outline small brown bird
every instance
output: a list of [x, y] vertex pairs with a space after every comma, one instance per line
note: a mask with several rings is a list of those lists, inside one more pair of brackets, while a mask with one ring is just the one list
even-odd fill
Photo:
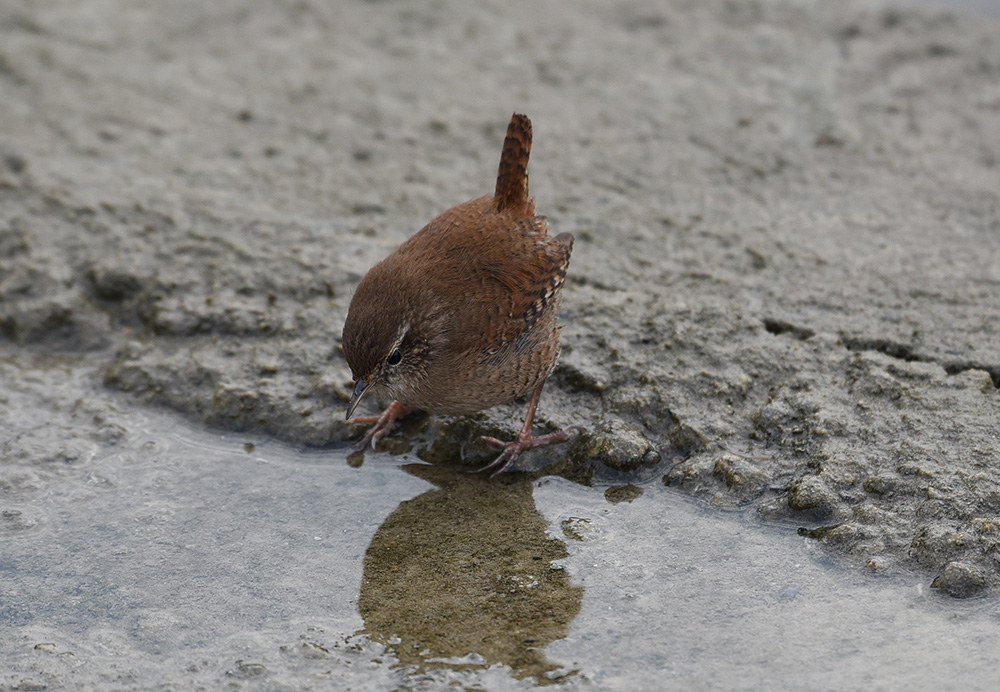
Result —
[[545, 217], [536, 215], [534, 201], [529, 197], [527, 170], [532, 138], [531, 121], [523, 114], [511, 116], [501, 154], [495, 193], [461, 204], [443, 212], [365, 275], [352, 299], [343, 332], [343, 351], [357, 383], [346, 412], [348, 420], [367, 392], [395, 399], [380, 416], [355, 418], [356, 423], [374, 424], [353, 449], [375, 443], [391, 431], [397, 420], [416, 408], [434, 414], [459, 415], [480, 411], [531, 393], [526, 419], [516, 440], [506, 443], [491, 437], [481, 438], [503, 450], [500, 456], [482, 470], [496, 468], [495, 475], [507, 469], [525, 450], [566, 440], [571, 432], [584, 430], [578, 425], [541, 436], [532, 436], [533, 419], [545, 379], [553, 370], [559, 351], [559, 328], [555, 319], [575, 237], [568, 233], [549, 237]]

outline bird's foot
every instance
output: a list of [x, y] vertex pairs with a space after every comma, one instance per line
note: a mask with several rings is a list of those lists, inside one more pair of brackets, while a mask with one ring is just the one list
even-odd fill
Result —
[[361, 451], [369, 444], [374, 451], [376, 443], [390, 433], [398, 420], [411, 412], [414, 408], [403, 405], [399, 400], [393, 400], [379, 416], [363, 417], [357, 417], [347, 422], [357, 424], [364, 424], [373, 425], [366, 432], [364, 436], [350, 447], [350, 452], [355, 453]]
[[533, 436], [530, 430], [522, 430], [515, 440], [507, 442], [488, 436], [481, 436], [480, 439], [503, 450], [497, 458], [487, 465], [473, 471], [477, 473], [496, 468], [489, 478], [494, 478], [508, 469], [517, 459], [521, 453], [534, 448], [562, 442], [568, 439], [572, 432], [584, 432], [585, 428], [580, 425], [571, 425], [558, 431], [538, 436]]

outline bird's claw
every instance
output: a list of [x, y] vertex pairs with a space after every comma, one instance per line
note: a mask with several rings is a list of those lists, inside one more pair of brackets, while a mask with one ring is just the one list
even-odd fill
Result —
[[562, 442], [569, 439], [571, 432], [585, 432], [584, 426], [578, 425], [572, 425], [554, 432], [538, 436], [532, 436], [529, 431], [522, 431], [514, 441], [506, 442], [490, 436], [480, 436], [478, 439], [503, 450], [498, 457], [488, 464], [480, 468], [470, 471], [470, 473], [480, 473], [498, 467], [489, 477], [492, 479], [507, 470], [523, 452], [534, 448]]
[[364, 450], [369, 444], [374, 452], [377, 443], [391, 432], [399, 419], [411, 412], [412, 408], [404, 405], [396, 399], [378, 416], [364, 417], [357, 417], [349, 421], [349, 423], [371, 425], [363, 437], [352, 445], [349, 450], [352, 454]]

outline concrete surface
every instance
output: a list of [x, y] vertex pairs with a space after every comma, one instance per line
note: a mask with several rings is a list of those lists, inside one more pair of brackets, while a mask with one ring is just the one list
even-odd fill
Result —
[[[444, 208], [490, 191], [506, 120], [517, 109], [533, 119], [532, 193], [554, 232], [572, 231], [578, 239], [563, 300], [563, 357], [542, 398], [539, 425], [585, 424], [590, 432], [573, 443], [531, 454], [524, 464], [603, 489], [662, 482], [722, 508], [752, 508], [758, 517], [820, 541], [858, 570], [891, 575], [915, 570], [925, 584], [957, 597], [981, 596], [1000, 584], [1000, 164], [1000, 24], [990, 18], [866, 2], [582, 2], [571, 11], [556, 3], [363, 2], [321, 3], [36, 3], [25, 0], [0, 7], [0, 348], [3, 352], [3, 501], [15, 503], [53, 478], [51, 460], [85, 461], [130, 432], [101, 422], [82, 438], [24, 418], [12, 391], [26, 392], [62, 411], [59, 359], [72, 359], [98, 397], [115, 390], [119, 408], [167, 406], [210, 425], [338, 451], [360, 432], [341, 420], [352, 381], [337, 344], [352, 289], [366, 269]], [[476, 463], [488, 457], [470, 441], [481, 433], [513, 435], [525, 408], [517, 402], [468, 419], [415, 419], [385, 447], [442, 463]]]

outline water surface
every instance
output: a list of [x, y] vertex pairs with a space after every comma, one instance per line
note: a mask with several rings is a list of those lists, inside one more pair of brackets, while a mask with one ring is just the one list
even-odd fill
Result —
[[[368, 691], [423, 685], [433, 690], [451, 683], [494, 690], [534, 688], [538, 682], [575, 689], [798, 689], [967, 690], [992, 688], [1000, 661], [1000, 609], [995, 599], [954, 600], [923, 588], [918, 577], [896, 567], [874, 576], [865, 567], [830, 557], [822, 545], [799, 537], [794, 528], [764, 525], [753, 514], [719, 512], [657, 482], [622, 491], [581, 486], [556, 477], [532, 482], [513, 473], [493, 482], [449, 468], [427, 466], [411, 455], [368, 454], [360, 467], [349, 465], [342, 450], [301, 450], [261, 438], [202, 429], [168, 412], [146, 410], [124, 396], [95, 392], [92, 379], [70, 363], [28, 369], [6, 391], [5, 426], [14, 433], [5, 443], [0, 488], [0, 684], [107, 689], [236, 685], [240, 689], [303, 688], [314, 684]], [[4, 361], [4, 375], [30, 364]]]

